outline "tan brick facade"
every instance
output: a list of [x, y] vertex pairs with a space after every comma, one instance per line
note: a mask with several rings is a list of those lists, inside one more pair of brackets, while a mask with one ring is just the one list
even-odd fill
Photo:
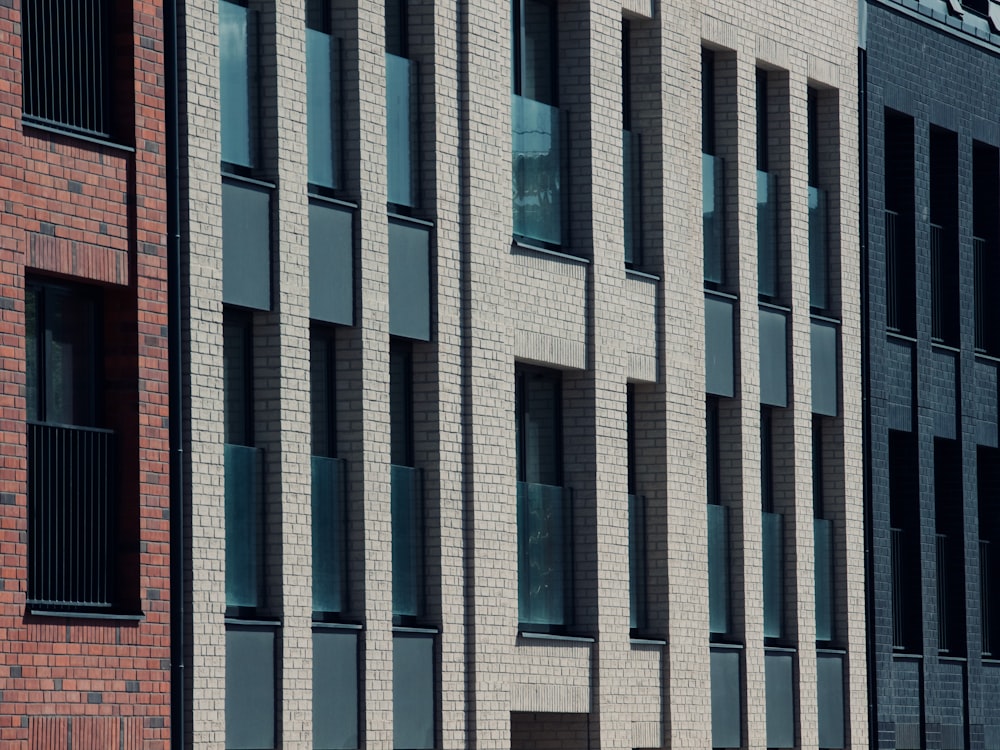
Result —
[[[473, 0], [466, 3], [409, 4], [409, 56], [419, 64], [419, 202], [408, 218], [431, 223], [430, 341], [412, 343], [414, 464], [423, 471], [425, 612], [417, 624], [435, 638], [435, 747], [712, 747], [706, 498], [705, 335], [701, 208], [701, 49], [716, 50], [717, 149], [727, 162], [727, 253], [736, 303], [735, 396], [721, 400], [725, 499], [731, 518], [732, 642], [741, 647], [742, 746], [767, 747], [765, 708], [757, 252], [755, 70], [770, 70], [771, 167], [783, 178], [778, 237], [788, 311], [788, 408], [775, 409], [776, 507], [785, 517], [785, 646], [794, 656], [795, 747], [818, 747], [814, 587], [811, 368], [807, 186], [807, 87], [824, 91], [826, 182], [831, 198], [832, 288], [840, 341], [840, 410], [825, 429], [826, 511], [834, 526], [837, 646], [845, 655], [846, 747], [867, 747], [862, 539], [860, 331], [857, 192], [856, 13], [847, 5], [660, 3], [558, 0], [560, 102], [569, 119], [569, 240], [553, 252], [515, 243], [511, 206], [511, 13], [508, 4]], [[311, 287], [329, 282], [310, 275], [304, 4], [251, 0], [259, 28], [261, 155], [252, 177], [271, 184], [271, 309], [253, 313], [255, 445], [264, 452], [264, 603], [256, 617], [276, 624], [275, 747], [313, 748], [313, 682], [309, 304]], [[342, 621], [363, 626], [358, 642], [359, 747], [388, 750], [394, 745], [389, 290], [385, 26], [382, 4], [331, 2], [333, 34], [341, 39], [343, 178], [335, 197], [353, 205], [353, 325], [336, 327], [337, 454], [347, 465], [348, 608]], [[186, 347], [185, 420], [189, 530], [187, 731], [194, 748], [223, 748], [226, 735], [226, 607], [222, 320], [223, 300], [218, 0], [184, 2], [183, 78]], [[573, 624], [564, 637], [519, 633], [515, 366], [530, 365], [562, 372], [562, 482], [573, 491]], [[631, 27], [633, 129], [643, 134], [643, 259], [630, 271], [623, 264], [622, 14]], [[646, 500], [647, 621], [640, 638], [630, 633], [627, 390], [635, 391], [635, 483]]]

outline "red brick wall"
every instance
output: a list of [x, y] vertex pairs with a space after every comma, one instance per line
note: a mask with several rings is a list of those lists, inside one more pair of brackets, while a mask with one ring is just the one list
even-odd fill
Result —
[[[0, 3], [0, 478], [0, 748], [63, 749], [71, 735], [73, 750], [169, 747], [169, 568], [168, 505], [166, 216], [163, 33], [160, 1], [122, 2], [116, 43], [116, 140], [123, 148], [36, 129], [22, 123], [20, 0]], [[93, 285], [103, 290], [106, 424], [118, 433], [123, 541], [130, 550], [120, 557], [121, 578], [144, 615], [139, 622], [27, 615], [27, 537], [24, 285], [25, 274], [33, 278], [56, 277]]]

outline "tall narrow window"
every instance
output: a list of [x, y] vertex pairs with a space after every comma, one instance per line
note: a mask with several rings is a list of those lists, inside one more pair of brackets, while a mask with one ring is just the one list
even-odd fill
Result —
[[757, 179], [758, 289], [760, 296], [767, 300], [774, 300], [778, 295], [777, 202], [775, 175], [769, 171], [769, 139], [768, 108], [769, 104], [768, 83], [768, 72], [758, 69], [756, 76], [756, 111], [757, 115], [756, 136]]
[[24, 93], [23, 112], [27, 118], [103, 138], [111, 137], [112, 67], [114, 56], [113, 3], [109, 0], [76, 0], [68, 6], [64, 0], [25, 0], [22, 4], [22, 50]]
[[325, 614], [341, 613], [346, 609], [346, 466], [343, 460], [337, 458], [336, 435], [335, 343], [333, 330], [316, 327], [311, 333], [311, 390], [312, 454], [311, 461], [312, 483], [312, 538], [313, 606], [314, 612]]
[[256, 165], [258, 136], [257, 67], [254, 14], [246, 5], [246, 0], [220, 0], [219, 11], [220, 99], [222, 161], [231, 167], [249, 169]]
[[833, 523], [825, 517], [825, 472], [823, 419], [813, 416], [812, 436], [814, 535], [816, 626], [816, 640], [820, 642], [831, 642], [835, 636], [834, 624], [833, 535]]
[[888, 330], [910, 336], [916, 335], [915, 292], [914, 197], [914, 125], [913, 118], [885, 109], [885, 181], [884, 186], [885, 214], [886, 324]]
[[629, 384], [627, 388], [627, 409], [626, 418], [628, 469], [629, 555], [630, 589], [630, 627], [634, 630], [640, 630], [646, 626], [646, 578], [647, 572], [645, 534], [645, 498], [639, 494], [637, 486], [636, 402], [637, 398], [634, 385]]
[[423, 521], [420, 474], [415, 464], [413, 420], [413, 356], [411, 344], [401, 340], [393, 340], [390, 349], [390, 406], [391, 440], [393, 603], [393, 615], [400, 621], [414, 620], [423, 614]]
[[919, 453], [915, 434], [889, 430], [889, 470], [890, 522], [893, 646], [895, 650], [919, 653], [923, 650], [922, 639], [922, 605], [919, 484]]
[[814, 310], [824, 311], [830, 307], [829, 286], [829, 244], [827, 222], [827, 193], [821, 186], [821, 165], [820, 148], [821, 126], [819, 113], [820, 93], [811, 86], [808, 90], [808, 167], [809, 251], [810, 305]]
[[709, 600], [709, 630], [713, 637], [725, 636], [729, 631], [729, 550], [727, 509], [722, 503], [721, 476], [721, 447], [719, 399], [710, 396], [706, 405], [706, 463], [708, 546]]
[[953, 656], [965, 656], [966, 632], [965, 566], [966, 562], [963, 503], [963, 477], [961, 444], [957, 441], [934, 438], [934, 472], [938, 633], [938, 650]]
[[632, 35], [631, 24], [627, 19], [622, 21], [622, 71], [623, 169], [624, 254], [626, 266], [637, 266], [641, 261], [642, 223], [641, 225], [641, 171], [642, 163], [640, 134], [633, 129], [632, 114]]
[[930, 141], [930, 251], [932, 340], [952, 346], [959, 346], [959, 317], [958, 188], [958, 141], [956, 133], [932, 127]]
[[773, 413], [770, 408], [763, 408], [761, 414], [761, 471], [763, 571], [764, 606], [764, 638], [779, 639], [783, 636], [784, 583], [783, 572], [783, 532], [781, 515], [775, 512], [775, 498]]
[[340, 157], [340, 71], [339, 40], [332, 35], [329, 0], [306, 0], [307, 125], [309, 183], [320, 187], [335, 188], [339, 187]]
[[417, 64], [409, 58], [408, 0], [388, 0], [385, 5], [386, 51], [386, 97], [387, 173], [388, 203], [397, 207], [414, 207], [417, 202], [417, 181], [418, 128], [417, 105], [418, 85]]
[[1000, 579], [1000, 538], [996, 535], [1000, 529], [1000, 449], [977, 446], [977, 469], [979, 540], [979, 595], [981, 650], [983, 657], [997, 658], [1000, 653], [1000, 596], [994, 582]]
[[229, 308], [224, 314], [223, 340], [225, 497], [226, 535], [226, 585], [227, 605], [235, 615], [250, 614], [261, 604], [262, 572], [262, 452], [254, 446], [253, 341], [252, 314]]
[[997, 324], [1000, 308], [997, 303], [995, 291], [1000, 283], [1000, 258], [998, 254], [998, 219], [996, 207], [1000, 201], [1000, 151], [996, 148], [976, 141], [973, 145], [973, 218], [975, 349], [993, 355], [1000, 353], [1000, 328]]
[[723, 200], [724, 193], [723, 176], [723, 160], [716, 154], [715, 55], [712, 50], [702, 49], [701, 68], [702, 149], [703, 231], [704, 279], [707, 285], [717, 287], [725, 284], [724, 221]]
[[28, 282], [25, 288], [25, 299], [28, 498], [28, 601], [34, 609], [110, 610], [116, 603], [116, 551], [118, 547], [117, 467], [115, 433], [100, 427], [100, 305], [96, 295], [83, 288]]
[[534, 630], [560, 629], [571, 623], [571, 571], [572, 559], [569, 491], [562, 487], [562, 447], [561, 382], [558, 372], [518, 367], [516, 375], [516, 418], [518, 523], [519, 613], [522, 627]]
[[514, 234], [526, 240], [558, 246], [563, 243], [564, 216], [566, 193], [563, 165], [564, 137], [563, 119], [558, 104], [557, 29], [556, 4], [550, 0], [513, 0], [513, 73], [512, 90], [513, 201]]

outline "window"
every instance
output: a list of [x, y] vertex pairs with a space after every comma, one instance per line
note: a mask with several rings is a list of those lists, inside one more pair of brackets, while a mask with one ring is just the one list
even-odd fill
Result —
[[955, 132], [933, 127], [930, 133], [930, 248], [932, 340], [957, 347], [960, 336], [958, 192], [958, 138]]
[[115, 432], [99, 427], [102, 415], [99, 389], [101, 381], [101, 311], [98, 295], [82, 288], [28, 281], [25, 292], [27, 438], [28, 482], [28, 601], [32, 606], [45, 609], [110, 610], [117, 604], [117, 575], [118, 477]]
[[238, 171], [253, 169], [257, 161], [259, 119], [257, 93], [256, 15], [246, 6], [246, 1], [219, 0], [220, 101], [222, 160], [228, 167]]
[[822, 418], [813, 416], [812, 436], [814, 535], [816, 640], [825, 643], [833, 641], [835, 636], [834, 572], [834, 555], [833, 522], [825, 517], [825, 500], [826, 490], [824, 432]]
[[224, 312], [223, 338], [225, 501], [226, 550], [226, 586], [227, 604], [232, 615], [252, 614], [262, 603], [263, 540], [262, 517], [262, 480], [263, 458], [262, 451], [254, 445], [253, 340], [253, 316], [247, 311], [228, 309]]
[[636, 404], [637, 396], [634, 384], [628, 384], [627, 389], [627, 411], [626, 416], [628, 472], [629, 554], [630, 608], [630, 628], [634, 631], [639, 631], [646, 627], [647, 614], [646, 597], [647, 567], [645, 535], [646, 529], [645, 498], [638, 493], [637, 486]]
[[111, 138], [112, 77], [111, 73], [113, 33], [112, 22], [114, 8], [110, 0], [76, 0], [69, 6], [62, 0], [23, 0], [22, 5], [22, 50], [24, 89], [23, 113], [28, 118], [102, 138]]
[[418, 140], [419, 136], [417, 106], [419, 81], [416, 63], [409, 58], [409, 37], [407, 0], [387, 0], [385, 7], [386, 51], [386, 91], [387, 179], [388, 203], [397, 209], [415, 207], [417, 203], [418, 172], [417, 168]]
[[1000, 280], [1000, 258], [998, 254], [998, 219], [995, 207], [1000, 201], [1000, 152], [997, 148], [974, 141], [973, 148], [973, 229], [974, 273], [975, 349], [995, 356], [1000, 350], [1000, 332], [996, 323], [999, 313], [995, 291]]
[[516, 389], [515, 436], [517, 448], [517, 464], [519, 617], [522, 629], [548, 631], [564, 629], [571, 624], [572, 576], [571, 504], [569, 491], [562, 487], [562, 448], [561, 379], [558, 372], [518, 366], [516, 373]]
[[624, 227], [624, 261], [629, 268], [641, 264], [642, 234], [641, 209], [642, 199], [642, 158], [640, 134], [633, 129], [632, 112], [632, 37], [631, 24], [627, 19], [622, 21], [622, 82], [623, 100], [622, 104], [623, 136], [623, 205]]
[[768, 108], [769, 104], [768, 75], [766, 71], [758, 69], [756, 76], [756, 109], [757, 115], [756, 138], [757, 172], [758, 290], [761, 299], [773, 300], [779, 296], [776, 180], [774, 174], [769, 171], [769, 125]]
[[332, 35], [329, 0], [306, 0], [307, 127], [308, 147], [308, 172], [310, 185], [334, 189], [339, 187], [340, 159], [340, 69], [339, 40]]
[[722, 638], [729, 632], [729, 598], [730, 594], [729, 573], [729, 549], [727, 508], [722, 504], [721, 471], [720, 400], [711, 396], [706, 402], [706, 454], [707, 498], [709, 600], [709, 628], [712, 638]]
[[563, 231], [567, 196], [563, 154], [565, 147], [563, 115], [558, 108], [557, 19], [555, 3], [544, 0], [514, 0], [513, 8], [512, 121], [514, 234], [530, 242], [558, 246], [564, 243]]
[[393, 615], [398, 622], [414, 621], [423, 614], [424, 553], [423, 548], [424, 536], [420, 471], [415, 466], [413, 410], [413, 348], [407, 341], [393, 339], [390, 347], [391, 482]]
[[887, 330], [910, 336], [916, 335], [914, 212], [915, 175], [914, 170], [914, 123], [913, 118], [885, 109], [884, 151], [885, 155], [884, 186], [885, 214], [886, 320]]
[[313, 611], [322, 615], [344, 612], [347, 606], [346, 463], [337, 457], [336, 429], [335, 342], [333, 330], [315, 327], [311, 333], [310, 357], [312, 450], [311, 463]]
[[703, 48], [701, 73], [703, 212], [704, 280], [708, 286], [715, 287], [723, 285], [725, 281], [723, 160], [717, 155], [716, 144], [715, 69], [715, 54], [710, 50]]
[[761, 414], [761, 474], [762, 520], [764, 635], [766, 639], [779, 639], [784, 635], [783, 626], [784, 605], [783, 548], [782, 516], [775, 511], [774, 438], [774, 414], [771, 408], [763, 408]]
[[830, 277], [829, 241], [827, 233], [827, 193], [821, 186], [821, 158], [820, 149], [821, 127], [819, 108], [821, 94], [811, 86], [808, 90], [807, 106], [808, 110], [808, 174], [809, 244], [810, 304], [813, 309], [823, 311], [830, 307]]

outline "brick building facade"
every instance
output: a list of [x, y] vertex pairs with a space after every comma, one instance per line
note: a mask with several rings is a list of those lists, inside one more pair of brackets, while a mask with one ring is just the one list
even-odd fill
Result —
[[870, 576], [870, 670], [874, 695], [873, 746], [888, 748], [1000, 748], [998, 637], [997, 556], [993, 542], [998, 539], [997, 366], [998, 200], [1000, 140], [998, 94], [1000, 28], [987, 16], [998, 11], [995, 3], [871, 2], [863, 5], [862, 43], [867, 229], [867, 368]]
[[160, 2], [79, 2], [70, 10], [54, 0], [33, 0], [0, 6], [2, 47], [0, 109], [0, 233], [0, 304], [2, 392], [0, 396], [0, 558], [3, 572], [0, 593], [0, 745], [6, 748], [166, 748], [169, 744], [169, 558], [167, 394], [167, 313], [164, 76], [162, 9]]
[[189, 0], [184, 3], [181, 75], [184, 328], [185, 577], [185, 741], [193, 747], [437, 748], [488, 747], [865, 747], [868, 743], [863, 594], [861, 446], [856, 7], [843, 5], [470, 0], [464, 3]]

